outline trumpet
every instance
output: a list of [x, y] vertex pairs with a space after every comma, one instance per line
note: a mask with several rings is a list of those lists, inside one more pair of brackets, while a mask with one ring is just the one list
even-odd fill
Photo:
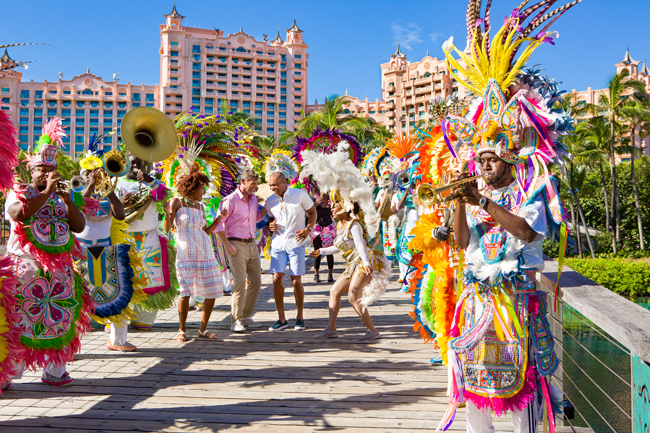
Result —
[[81, 193], [84, 189], [86, 185], [86, 182], [82, 176], [76, 175], [70, 181], [61, 180], [57, 183], [57, 187], [61, 189], [63, 192], [70, 193], [70, 192]]
[[417, 190], [417, 195], [420, 202], [425, 206], [429, 207], [434, 206], [440, 201], [446, 203], [456, 200], [462, 196], [462, 193], [451, 194], [444, 197], [441, 196], [442, 193], [450, 190], [483, 177], [482, 175], [477, 175], [458, 180], [447, 185], [436, 188], [433, 187], [429, 184], [421, 184]]

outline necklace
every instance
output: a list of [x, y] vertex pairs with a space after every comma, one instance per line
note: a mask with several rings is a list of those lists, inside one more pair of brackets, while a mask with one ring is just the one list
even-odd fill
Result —
[[198, 200], [196, 201], [192, 201], [191, 199], [184, 197], [183, 196], [183, 200], [188, 204], [192, 206], [198, 206], [199, 202]]

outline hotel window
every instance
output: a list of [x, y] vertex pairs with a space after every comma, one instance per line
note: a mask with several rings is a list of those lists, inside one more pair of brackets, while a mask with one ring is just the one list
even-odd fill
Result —
[[280, 100], [282, 101], [280, 102], [286, 102], [286, 96], [281, 96]]
[[20, 120], [20, 125], [29, 125], [29, 118], [27, 117], [21, 117]]
[[171, 73], [178, 73], [179, 69], [177, 68], [171, 68]]
[[294, 116], [300, 117], [301, 115], [301, 113], [299, 112], [294, 112]]
[[42, 128], [40, 127], [35, 127], [33, 130], [34, 136], [36, 137], [41, 135], [42, 133]]
[[62, 109], [61, 115], [63, 116], [61, 117], [70, 117], [71, 115], [71, 110], [69, 109]]
[[179, 52], [177, 51], [171, 51], [171, 57], [177, 57], [179, 56]]
[[195, 61], [200, 61], [200, 55], [195, 55], [197, 54], [193, 55], [194, 62]]
[[20, 109], [20, 115], [23, 116], [29, 116], [29, 111], [31, 110], [27, 109]]
[[198, 104], [196, 105], [200, 104], [201, 101], [199, 97], [192, 97], [192, 104]]
[[178, 60], [171, 60], [171, 65], [173, 65], [177, 66], [178, 64]]
[[35, 93], [35, 99], [42, 99], [43, 97], [43, 91], [41, 90], [36, 90]]
[[50, 90], [49, 93], [51, 95], [56, 95], [58, 92], [55, 90]]
[[274, 126], [275, 122], [274, 123], [274, 119], [267, 119], [267, 126]]
[[281, 110], [286, 110], [286, 104], [279, 104], [278, 108]]
[[21, 90], [20, 97], [20, 98], [24, 98], [28, 99], [30, 96], [30, 91], [28, 90]]
[[112, 108], [112, 103], [108, 102], [104, 104], [104, 108], [108, 109]]
[[201, 80], [192, 80], [192, 86], [196, 87], [200, 87], [201, 82], [199, 81]]
[[132, 107], [134, 108], [137, 107], [138, 107], [142, 104], [138, 103], [134, 102], [133, 104], [132, 102]]
[[260, 93], [256, 93], [256, 97], [262, 99], [264, 98], [264, 94]]
[[279, 113], [279, 118], [282, 119], [286, 119], [286, 112], [279, 112], [278, 115]]
[[213, 112], [213, 108], [212, 106], [209, 106], [205, 107], [205, 113], [210, 114], [214, 113]]
[[286, 95], [286, 89], [287, 88], [283, 87], [281, 89], [281, 95]]
[[235, 100], [231, 100], [230, 103], [230, 107], [233, 108], [238, 108], [239, 106], [239, 101]]
[[201, 92], [200, 89], [196, 88], [193, 88], [192, 91], [192, 95], [199, 96], [200, 96]]
[[89, 133], [90, 135], [97, 134], [98, 134], [98, 128], [96, 127], [93, 127], [89, 128]]
[[299, 71], [295, 71], [295, 75], [298, 76], [298, 75], [302, 75], [303, 74]]
[[258, 117], [262, 117], [263, 113], [262, 110], [256, 110], [255, 112], [255, 116]]
[[98, 117], [99, 115], [99, 110], [89, 110], [90, 116], [91, 117]]
[[294, 79], [294, 84], [301, 84], [302, 82], [302, 80]]
[[112, 96], [113, 94], [113, 92], [105, 92], [104, 94], [107, 96]]
[[267, 111], [267, 118], [270, 117], [272, 118], [275, 117], [275, 113], [272, 111]]
[[275, 91], [275, 86], [267, 86], [267, 90], [270, 91]]
[[286, 120], [279, 120], [279, 127], [285, 127], [286, 129]]
[[280, 84], [282, 85], [280, 86], [286, 86], [286, 79], [282, 79]]
[[75, 130], [76, 134], [80, 134], [83, 135], [84, 133], [84, 127], [76, 127]]
[[[21, 106], [25, 107], [29, 104], [29, 100], [21, 100]], [[3, 101], [4, 103], [6, 99], [6, 102], [9, 102], [9, 98], [3, 98]]]
[[133, 93], [132, 96], [132, 101], [135, 101], [139, 102], [141, 97], [140, 93]]
[[250, 101], [243, 101], [242, 106], [245, 108], [250, 108], [251, 104]]
[[103, 122], [103, 126], [106, 127], [111, 127], [113, 124], [112, 118], [104, 118]]
[[296, 59], [301, 59], [301, 55], [299, 54], [297, 54], [293, 57]]
[[70, 95], [71, 93], [72, 92], [68, 90], [64, 90], [63, 93], [65, 95]]
[[117, 113], [118, 118], [122, 119], [121, 118], [126, 114], [126, 111], [118, 110]]
[[294, 90], [296, 92], [301, 92], [302, 90], [301, 88], [295, 87]]
[[172, 90], [178, 90], [178, 85], [171, 85], [170, 88]]
[[219, 47], [219, 50], [221, 51], [225, 51], [228, 49], [225, 47]]
[[222, 90], [218, 90], [218, 95], [225, 95], [226, 93], [226, 91]]
[[200, 70], [201, 68], [201, 64], [199, 63], [193, 63], [193, 70]]
[[200, 80], [201, 76], [201, 72], [199, 71], [193, 71], [192, 78], [199, 78]]
[[287, 75], [286, 71], [281, 71], [281, 78], [286, 78], [287, 76]]
[[48, 109], [47, 112], [48, 117], [52, 117], [57, 115], [57, 109], [55, 108], [53, 109]]
[[192, 52], [195, 53], [199, 53], [200, 55], [201, 51], [201, 46], [199, 45], [193, 45], [193, 49]]
[[126, 108], [126, 104], [125, 102], [122, 102], [118, 103], [118, 108]]
[[261, 102], [256, 102], [255, 104], [255, 108], [258, 109], [262, 109], [263, 107], [263, 103]]
[[118, 96], [127, 96], [127, 93], [125, 92], [122, 92], [118, 93]]
[[286, 63], [281, 63], [281, 69], [286, 69]]
[[29, 126], [20, 126], [19, 130], [19, 134], [28, 134], [30, 129]]

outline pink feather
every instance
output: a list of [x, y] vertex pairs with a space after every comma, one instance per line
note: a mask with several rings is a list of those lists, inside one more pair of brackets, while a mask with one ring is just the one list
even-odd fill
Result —
[[5, 190], [12, 188], [14, 176], [12, 171], [19, 165], [18, 156], [20, 150], [16, 142], [16, 137], [17, 131], [5, 111], [0, 110], [0, 189]]
[[59, 116], [55, 116], [48, 121], [42, 130], [42, 135], [46, 135], [50, 137], [50, 139], [56, 142], [59, 146], [63, 146], [62, 138], [66, 137], [64, 129], [62, 125], [62, 120]]

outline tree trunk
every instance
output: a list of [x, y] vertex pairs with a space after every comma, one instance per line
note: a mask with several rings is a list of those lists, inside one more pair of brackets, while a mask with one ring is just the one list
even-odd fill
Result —
[[631, 164], [631, 180], [635, 202], [637, 218], [639, 235], [640, 249], [643, 250], [645, 249], [644, 241], [643, 224], [640, 207], [638, 191], [635, 176], [635, 135], [636, 125], [633, 125], [632, 132], [632, 141]]
[[612, 246], [614, 255], [618, 252], [619, 222], [619, 218], [617, 194], [616, 172], [615, 161], [615, 118], [612, 114], [610, 121], [610, 130], [611, 134], [610, 145], [610, 166], [612, 186], [612, 219], [614, 223], [614, 228], [612, 231]]
[[570, 200], [570, 209], [573, 228], [575, 233], [578, 252], [580, 259], [583, 259], [582, 250], [582, 245], [580, 231], [577, 222], [575, 214], [574, 203], [574, 197], [575, 197], [573, 185], [574, 184], [573, 177], [573, 165], [572, 161], [570, 165], [569, 178], [571, 193], [569, 196]]
[[578, 195], [574, 192], [577, 210], [580, 217], [586, 233], [586, 236], [592, 259], [596, 258], [595, 257], [593, 245], [583, 212], [581, 207]]
[[609, 201], [607, 188], [604, 173], [602, 161], [599, 161], [599, 165], [601, 181], [603, 189], [604, 198], [604, 202], [606, 214], [606, 222], [605, 224], [606, 232], [611, 233], [613, 232], [610, 226]]

